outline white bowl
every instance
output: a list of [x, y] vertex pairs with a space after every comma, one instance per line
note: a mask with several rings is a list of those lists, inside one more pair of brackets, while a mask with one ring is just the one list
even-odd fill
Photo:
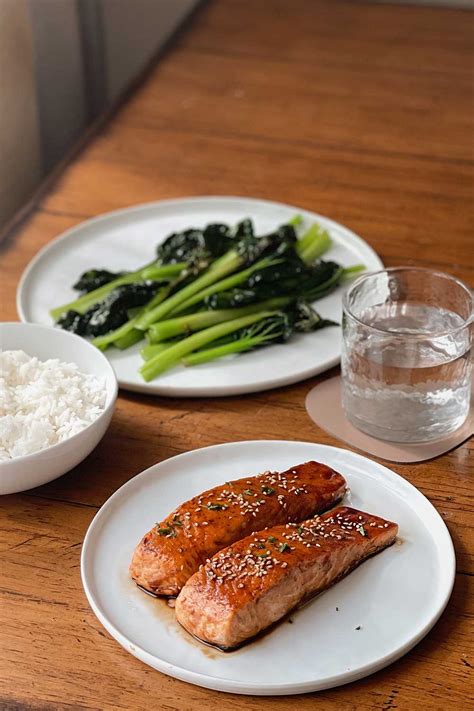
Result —
[[62, 361], [75, 363], [82, 372], [92, 374], [105, 380], [106, 400], [104, 410], [95, 421], [78, 433], [57, 444], [27, 455], [0, 462], [0, 494], [8, 494], [26, 490], [46, 483], [64, 474], [82, 461], [96, 446], [104, 434], [111, 420], [117, 395], [117, 382], [114, 370], [104, 355], [87, 341], [75, 335], [57, 328], [24, 323], [0, 323], [0, 349], [5, 350], [22, 350], [31, 356], [35, 356], [42, 360], [56, 358]]

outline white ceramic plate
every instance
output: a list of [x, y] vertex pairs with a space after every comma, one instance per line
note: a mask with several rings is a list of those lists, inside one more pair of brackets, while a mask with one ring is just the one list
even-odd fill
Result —
[[[213, 446], [182, 454], [152, 467], [123, 485], [101, 508], [87, 532], [82, 551], [82, 580], [89, 603], [102, 624], [123, 647], [145, 663], [169, 675], [200, 686], [233, 693], [282, 695], [307, 692], [333, 687], [364, 677], [396, 660], [417, 643], [436, 622], [450, 597], [456, 569], [452, 543], [444, 522], [429, 501], [409, 483], [390, 470], [362, 456], [346, 450], [316, 444], [279, 441], [254, 441]], [[293, 624], [283, 623], [261, 639], [228, 655], [200, 644], [182, 630], [165, 602], [147, 596], [128, 579], [127, 569], [134, 547], [143, 534], [181, 502], [225, 480], [258, 473], [266, 469], [284, 469], [313, 458], [334, 467], [347, 478], [351, 491], [345, 502], [398, 522], [401, 542], [366, 562], [338, 584], [292, 615]]]
[[[334, 242], [332, 249], [325, 256], [347, 266], [363, 262], [369, 271], [378, 269], [383, 265], [372, 249], [354, 233], [333, 221], [313, 213], [283, 204], [246, 198], [205, 197], [157, 202], [111, 213], [82, 223], [42, 249], [25, 271], [18, 287], [17, 306], [21, 320], [50, 325], [49, 309], [76, 297], [71, 285], [82, 271], [95, 266], [109, 268], [113, 270], [132, 269], [147, 262], [153, 257], [155, 246], [172, 232], [192, 226], [203, 226], [210, 222], [221, 221], [232, 224], [247, 216], [254, 218], [258, 232], [269, 231], [298, 213], [302, 214], [307, 226], [316, 220], [327, 228]], [[138, 345], [126, 351], [107, 351], [121, 387], [136, 391], [171, 396], [219, 396], [259, 391], [293, 383], [314, 375], [338, 364], [340, 356], [340, 328], [329, 328], [313, 334], [296, 336], [287, 344], [192, 368], [179, 367], [163, 375], [152, 383], [145, 383], [137, 371], [141, 362]], [[342, 288], [318, 302], [317, 308], [323, 316], [340, 322]]]

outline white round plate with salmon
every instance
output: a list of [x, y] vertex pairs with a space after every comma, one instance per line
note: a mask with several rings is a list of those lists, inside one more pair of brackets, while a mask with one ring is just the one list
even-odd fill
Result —
[[[163, 673], [197, 685], [226, 692], [255, 695], [284, 695], [318, 691], [348, 683], [376, 672], [404, 655], [428, 633], [444, 610], [451, 594], [455, 572], [455, 555], [449, 532], [435, 508], [414, 486], [389, 469], [361, 455], [342, 449], [318, 444], [284, 441], [250, 441], [212, 446], [182, 454], [155, 465], [127, 482], [104, 504], [89, 527], [82, 550], [82, 580], [89, 603], [101, 623], [126, 651]], [[165, 519], [179, 504], [213, 487], [262, 472], [280, 472], [312, 460], [327, 465], [344, 477], [349, 488], [340, 504], [398, 524], [398, 534], [394, 543], [364, 562], [338, 582], [273, 626], [270, 630], [229, 653], [207, 646], [193, 637], [178, 623], [174, 609], [164, 600], [148, 596], [130, 577], [129, 568], [135, 548], [146, 532]], [[289, 546], [279, 545], [275, 558], [282, 557], [295, 544], [289, 539]], [[372, 531], [357, 524], [361, 545]]]

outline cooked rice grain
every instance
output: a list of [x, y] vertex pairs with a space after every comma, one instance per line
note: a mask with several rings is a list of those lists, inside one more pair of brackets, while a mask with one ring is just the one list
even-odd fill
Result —
[[106, 397], [105, 382], [93, 375], [82, 373], [75, 364], [53, 359], [43, 361], [19, 351], [0, 351], [0, 461], [26, 455], [56, 444], [76, 434], [93, 422], [104, 410]]

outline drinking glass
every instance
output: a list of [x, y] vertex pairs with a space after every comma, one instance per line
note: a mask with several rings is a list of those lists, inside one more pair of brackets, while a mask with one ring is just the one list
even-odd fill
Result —
[[470, 290], [460, 281], [446, 274], [422, 268], [400, 267], [360, 276], [346, 291], [343, 301], [342, 404], [347, 417], [356, 428], [374, 437], [395, 442], [424, 442], [444, 436], [462, 425], [469, 411], [471, 387], [471, 327], [473, 300]]

